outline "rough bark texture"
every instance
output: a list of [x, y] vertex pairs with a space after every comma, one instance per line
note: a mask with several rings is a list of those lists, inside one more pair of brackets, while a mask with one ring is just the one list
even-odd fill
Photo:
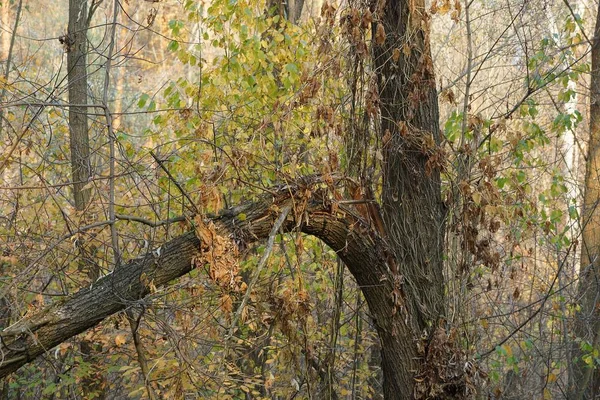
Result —
[[[319, 238], [336, 251], [354, 276], [365, 297], [381, 341], [384, 396], [388, 399], [411, 399], [415, 391], [415, 374], [423, 370], [426, 355], [419, 346], [424, 333], [431, 335], [444, 313], [442, 262], [444, 215], [441, 199], [439, 168], [435, 156], [439, 142], [438, 112], [423, 1], [387, 0], [372, 4], [375, 67], [378, 78], [381, 119], [381, 141], [384, 147], [382, 206], [384, 228], [375, 229], [350, 213], [339, 213], [339, 208], [328, 200], [333, 197], [313, 190], [315, 181], [281, 189], [261, 200], [228, 210], [212, 220], [220, 233], [247, 243], [267, 237], [278, 214], [273, 209], [281, 209], [292, 201], [296, 204], [309, 204], [301, 214], [288, 217], [285, 229], [298, 229]], [[105, 318], [124, 309], [150, 293], [152, 287], [163, 285], [189, 272], [201, 243], [193, 232], [168, 242], [160, 249], [123, 265], [91, 286], [33, 316], [25, 318], [0, 333], [3, 358], [0, 362], [0, 377], [6, 376], [52, 347], [97, 324]], [[80, 143], [72, 143], [72, 150], [81, 164], [85, 152], [77, 153]], [[427, 397], [450, 398], [447, 393], [431, 395]], [[84, 60], [82, 53], [76, 60]]]
[[373, 36], [375, 40], [374, 57], [378, 77], [381, 115], [381, 137], [384, 148], [382, 210], [387, 236], [397, 262], [397, 273], [404, 282], [403, 290], [407, 299], [408, 320], [406, 325], [398, 324], [399, 331], [394, 338], [387, 336], [393, 333], [379, 330], [383, 345], [384, 395], [388, 398], [412, 398], [415, 373], [419, 368], [416, 345], [425, 330], [429, 335], [437, 326], [437, 320], [444, 315], [443, 257], [444, 213], [441, 197], [439, 165], [435, 157], [440, 142], [438, 105], [428, 38], [428, 24], [423, 1], [388, 0], [373, 4], [373, 10], [378, 19], [373, 25]]
[[[143, 257], [124, 264], [112, 273], [100, 279], [92, 285], [30, 317], [26, 317], [1, 332], [3, 358], [0, 362], [0, 377], [4, 377], [62, 342], [96, 325], [107, 317], [125, 309], [151, 292], [151, 288], [162, 286], [192, 270], [192, 259], [199, 251], [201, 243], [194, 233], [190, 232], [167, 243]], [[351, 216], [333, 212], [326, 198], [317, 194], [310, 199], [300, 225], [291, 215], [286, 222], [286, 230], [297, 228], [320, 238], [337, 251], [355, 276], [365, 295], [379, 329], [389, 341], [393, 331], [392, 324], [393, 304], [390, 299], [392, 284], [386, 264], [384, 246], [376, 234]], [[271, 205], [276, 204], [279, 210], [292, 201], [291, 193], [305, 192], [286, 187], [280, 190], [275, 198], [270, 195], [258, 201], [227, 210], [213, 220], [219, 233], [246, 242], [257, 240], [267, 237], [277, 216]], [[404, 351], [399, 347], [406, 357], [411, 356], [409, 350]], [[296, 204], [302, 203], [296, 198]], [[242, 213], [244, 218], [237, 218]]]
[[[592, 45], [592, 67], [590, 87], [590, 135], [587, 153], [583, 211], [582, 216], [582, 246], [580, 270], [580, 283], [579, 290], [581, 311], [576, 314], [575, 329], [576, 336], [598, 348], [600, 336], [600, 212], [599, 204], [600, 194], [600, 21], [600, 9], [597, 16], [594, 38]], [[574, 344], [573, 354], [577, 359], [573, 366], [573, 373], [569, 380], [569, 399], [595, 399], [600, 392], [600, 376], [598, 369], [590, 368], [582, 359], [583, 353], [578, 343]]]
[[88, 16], [87, 5], [87, 0], [69, 0], [69, 12], [68, 35], [63, 39], [67, 54], [68, 82], [68, 91], [70, 104], [79, 106], [70, 106], [69, 111], [71, 165], [75, 206], [77, 210], [83, 210], [89, 201], [90, 189], [83, 190], [90, 176], [90, 164], [87, 107], [81, 106], [87, 104], [87, 36], [87, 20]]

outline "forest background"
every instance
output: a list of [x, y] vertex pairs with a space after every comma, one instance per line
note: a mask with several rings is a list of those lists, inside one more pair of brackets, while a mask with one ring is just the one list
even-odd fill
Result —
[[593, 398], [600, 390], [600, 295], [596, 264], [600, 262], [599, 159], [600, 132], [600, 57], [598, 5], [591, 1], [505, 0], [407, 0], [327, 2], [234, 0], [194, 1], [74, 0], [50, 3], [32, 0], [0, 2], [0, 391], [1, 399], [232, 398], [495, 398]]

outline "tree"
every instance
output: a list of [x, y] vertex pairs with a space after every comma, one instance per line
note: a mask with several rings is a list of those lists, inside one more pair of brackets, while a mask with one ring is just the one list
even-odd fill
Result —
[[69, 112], [71, 165], [73, 184], [73, 192], [76, 210], [83, 211], [89, 201], [90, 190], [84, 188], [88, 182], [91, 167], [90, 159], [88, 123], [88, 110], [86, 106], [88, 102], [87, 55], [87, 34], [89, 21], [87, 1], [77, 0], [69, 0], [69, 17], [68, 32], [66, 36], [62, 38], [67, 52], [67, 60], [69, 91], [69, 101], [72, 105]]
[[575, 332], [578, 341], [574, 345], [573, 355], [577, 358], [572, 373], [569, 379], [569, 399], [589, 399], [594, 398], [598, 395], [600, 388], [600, 377], [593, 354], [600, 344], [599, 288], [598, 284], [600, 265], [600, 211], [598, 207], [598, 200], [600, 196], [600, 42], [600, 9], [597, 14], [593, 38], [591, 42], [590, 106], [589, 115], [589, 137], [585, 167], [584, 195], [581, 221], [582, 229], [582, 238], [579, 283], [580, 310], [576, 313]]
[[[0, 376], [5, 376], [61, 342], [96, 325], [105, 318], [126, 308], [130, 303], [151, 293], [154, 287], [163, 285], [189, 272], [195, 266], [209, 261], [206, 254], [211, 253], [210, 263], [216, 263], [228, 253], [232, 240], [245, 243], [274, 236], [273, 226], [278, 218], [284, 217], [283, 225], [286, 230], [296, 229], [319, 238], [338, 253], [362, 289], [381, 341], [385, 398], [408, 398], [431, 394], [440, 398], [462, 397], [467, 389], [459, 363], [450, 368], [442, 362], [454, 351], [444, 325], [444, 287], [443, 272], [444, 208], [441, 197], [438, 107], [429, 44], [428, 24], [424, 2], [394, 1], [372, 3], [371, 9], [374, 46], [374, 65], [377, 81], [375, 95], [381, 107], [381, 115], [371, 113], [383, 155], [383, 176], [380, 217], [378, 206], [370, 207], [370, 222], [349, 214], [341, 216], [336, 213], [338, 177], [308, 177], [281, 188], [274, 188], [260, 200], [228, 209], [213, 217], [197, 218], [195, 231], [177, 238], [140, 258], [118, 266], [113, 272], [62, 302], [54, 304], [38, 314], [23, 319], [2, 331], [4, 359], [0, 366]], [[87, 200], [83, 187], [89, 175], [86, 110], [85, 67], [85, 2], [74, 1], [72, 5], [69, 40], [70, 102], [74, 104], [70, 118], [72, 162], [77, 209], [82, 210]], [[291, 208], [295, 204], [306, 204], [286, 217], [279, 210]], [[373, 188], [364, 187], [365, 193]]]

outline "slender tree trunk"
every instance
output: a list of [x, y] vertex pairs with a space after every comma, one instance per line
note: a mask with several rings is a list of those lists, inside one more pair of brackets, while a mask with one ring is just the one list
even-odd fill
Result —
[[[11, 38], [11, 33], [7, 30], [0, 30], [0, 63], [3, 63], [7, 60], [8, 56]], [[10, 1], [2, 1], [0, 5], [0, 24], [4, 27], [8, 27], [12, 25], [10, 22]]]
[[[584, 197], [582, 217], [582, 243], [579, 290], [581, 311], [576, 314], [575, 327], [575, 333], [578, 338], [597, 349], [599, 344], [600, 326], [600, 208], [598, 208], [600, 199], [600, 40], [600, 10], [599, 8], [592, 46], [592, 58], [590, 90], [590, 133], [586, 161], [586, 172], [584, 186]], [[569, 381], [569, 399], [593, 399], [599, 394], [600, 382], [600, 375], [595, 367], [596, 362], [593, 355], [590, 366], [586, 361], [586, 352], [589, 356], [592, 351], [583, 349], [577, 342], [573, 350], [573, 354], [576, 358]]]
[[88, 17], [87, 0], [69, 0], [69, 13], [68, 34], [66, 38], [68, 78], [68, 91], [70, 104], [69, 115], [71, 164], [75, 206], [77, 210], [84, 210], [89, 200], [90, 190], [84, 188], [90, 176], [89, 135], [88, 131], [87, 102], [87, 41]]
[[301, 17], [304, 4], [304, 0], [288, 0], [286, 4], [287, 11], [288, 15], [288, 19], [294, 24], [298, 23]]
[[[85, 211], [90, 199], [90, 189], [85, 187], [91, 175], [91, 170], [87, 102], [88, 104], [87, 47], [88, 13], [88, 0], [69, 0], [69, 10], [68, 33], [66, 40], [68, 78], [70, 145], [74, 203], [77, 211]], [[80, 382], [84, 397], [92, 397], [102, 400], [105, 396], [105, 389], [106, 383], [102, 372], [94, 354], [100, 351], [102, 346], [84, 339], [79, 342], [79, 346], [83, 360], [91, 364], [90, 373]], [[100, 274], [97, 265], [87, 265], [84, 260], [88, 256], [95, 257], [95, 249], [86, 250], [82, 238], [78, 243], [80, 270], [86, 272], [93, 283]]]

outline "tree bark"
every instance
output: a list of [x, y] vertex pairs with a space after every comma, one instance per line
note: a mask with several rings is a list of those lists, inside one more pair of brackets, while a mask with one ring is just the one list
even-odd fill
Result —
[[[590, 110], [590, 133], [586, 161], [586, 172], [584, 186], [584, 198], [582, 216], [582, 245], [579, 281], [580, 311], [576, 314], [575, 327], [575, 333], [578, 338], [592, 345], [594, 349], [598, 349], [600, 334], [600, 212], [599, 206], [600, 190], [600, 15], [600, 8], [597, 16], [591, 53]], [[586, 352], [582, 350], [579, 343], [575, 343], [573, 349], [575, 360], [569, 382], [569, 399], [588, 399], [595, 398], [600, 392], [600, 376], [593, 357], [592, 365], [588, 365], [583, 358]]]
[[395, 279], [404, 282], [402, 289], [405, 296], [408, 315], [407, 324], [399, 324], [401, 331], [396, 333], [396, 337], [385, 337], [393, 333], [379, 331], [382, 341], [385, 398], [409, 398], [413, 396], [414, 376], [421, 362], [418, 357], [417, 344], [424, 331], [430, 336], [444, 313], [443, 248], [445, 215], [441, 195], [439, 164], [435, 157], [440, 142], [439, 115], [432, 60], [430, 54], [428, 24], [423, 1], [387, 0], [382, 8], [380, 2], [373, 3], [372, 10], [376, 17], [373, 25], [374, 59], [378, 78], [381, 116], [380, 137], [384, 147], [382, 202], [382, 215], [386, 228], [387, 238], [396, 260]]
[[[26, 317], [0, 332], [3, 358], [0, 362], [0, 378], [6, 376], [58, 344], [100, 323], [103, 319], [125, 309], [152, 292], [152, 288], [162, 286], [192, 270], [192, 258], [199, 253], [201, 242], [193, 231], [171, 241], [140, 258], [130, 261], [88, 287], [32, 316]], [[300, 229], [304, 232], [319, 237], [339, 254], [362, 287], [378, 327], [385, 335], [387, 342], [394, 329], [390, 317], [394, 311], [390, 296], [392, 286], [385, 258], [385, 247], [376, 233], [349, 215], [340, 215], [339, 211], [332, 212], [332, 205], [325, 194], [317, 192], [311, 198], [300, 223], [291, 215], [285, 223], [285, 230]], [[299, 198], [293, 199], [289, 194], [304, 192], [287, 187], [277, 192], [276, 196], [269, 195], [256, 202], [245, 204], [225, 211], [212, 219], [219, 234], [247, 243], [267, 237], [277, 216], [274, 205], [279, 209], [294, 201], [299, 204]], [[407, 356], [412, 354], [400, 350], [411, 346], [398, 346], [399, 350]]]
[[77, 210], [84, 210], [89, 200], [90, 190], [84, 188], [90, 176], [89, 133], [88, 134], [87, 102], [87, 40], [88, 18], [87, 0], [69, 0], [69, 13], [68, 32], [64, 43], [67, 53], [68, 87], [69, 102], [71, 106], [69, 110], [70, 144], [74, 201]]
[[[436, 157], [440, 140], [437, 103], [426, 18], [423, 1], [388, 0], [372, 3], [374, 50], [374, 62], [378, 79], [381, 122], [380, 137], [384, 153], [382, 200], [383, 229], [375, 229], [369, 224], [330, 201], [335, 195], [314, 189], [316, 180], [307, 179], [297, 186], [281, 188], [258, 201], [227, 210], [212, 220], [220, 234], [242, 242], [251, 242], [267, 237], [277, 216], [276, 210], [291, 204], [309, 204], [305, 209], [287, 218], [285, 230], [298, 229], [319, 238], [337, 252], [355, 278], [366, 300], [381, 342], [384, 397], [388, 399], [409, 399], [415, 397], [415, 376], [425, 368], [427, 356], [421, 346], [423, 334], [431, 338], [444, 314], [442, 263], [444, 226], [444, 210], [441, 200], [439, 161]], [[105, 318], [124, 309], [151, 293], [152, 288], [164, 285], [190, 271], [201, 246], [201, 240], [192, 232], [181, 236], [140, 258], [121, 265], [112, 273], [63, 301], [0, 331], [1, 344], [0, 377], [7, 375], [63, 341], [96, 325]], [[83, 164], [85, 153], [77, 153], [80, 143], [71, 143], [79, 171], [88, 171]], [[461, 391], [453, 388], [453, 393], [426, 393], [428, 397], [450, 398]], [[85, 116], [85, 107], [81, 107], [80, 114]], [[76, 60], [85, 60], [83, 53]]]

